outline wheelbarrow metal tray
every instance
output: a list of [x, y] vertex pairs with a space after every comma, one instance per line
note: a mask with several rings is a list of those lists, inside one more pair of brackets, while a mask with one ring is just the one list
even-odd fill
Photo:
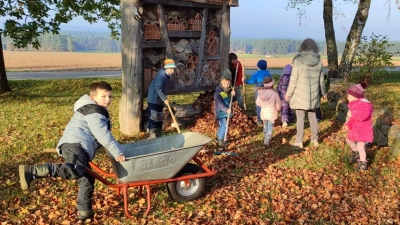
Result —
[[200, 151], [205, 144], [209, 143], [213, 139], [196, 132], [186, 132], [177, 134], [125, 144], [121, 144], [126, 158], [125, 162], [118, 162], [113, 158], [111, 158], [112, 167], [118, 178], [121, 183], [127, 183], [137, 181], [142, 181], [164, 179], [172, 178]]

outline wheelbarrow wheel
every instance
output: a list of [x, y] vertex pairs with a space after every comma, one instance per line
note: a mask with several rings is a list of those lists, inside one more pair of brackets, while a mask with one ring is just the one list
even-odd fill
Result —
[[[189, 184], [186, 185], [185, 181], [170, 182], [166, 184], [168, 194], [172, 200], [179, 202], [184, 201], [191, 201], [200, 198], [203, 194], [205, 190], [207, 182], [207, 178], [198, 178], [189, 180]], [[175, 176], [177, 177], [187, 175], [195, 174], [204, 172], [201, 167], [195, 164], [189, 163], [185, 165], [185, 167]]]

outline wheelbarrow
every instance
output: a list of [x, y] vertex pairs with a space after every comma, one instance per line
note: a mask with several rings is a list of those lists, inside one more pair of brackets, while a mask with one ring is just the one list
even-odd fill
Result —
[[[124, 209], [125, 213], [128, 218], [132, 217], [128, 209], [129, 198], [128, 189], [132, 187], [138, 187], [140, 195], [144, 186], [146, 188], [147, 196], [147, 209], [143, 216], [145, 216], [149, 213], [151, 206], [151, 194], [150, 185], [165, 183], [170, 198], [175, 201], [189, 201], [197, 199], [201, 197], [205, 190], [207, 182], [207, 178], [216, 174], [216, 172], [212, 171], [199, 160], [196, 156], [205, 144], [209, 143], [212, 139], [196, 132], [186, 132], [167, 136], [125, 144], [121, 144], [127, 161], [122, 162], [118, 162], [111, 158], [113, 173], [107, 173], [91, 162], [90, 163], [93, 170], [87, 168], [87, 172], [104, 184], [111, 188], [115, 188], [119, 196], [122, 188], [124, 203]], [[117, 183], [112, 183], [104, 178], [117, 178]], [[197, 164], [188, 163], [191, 159]]]

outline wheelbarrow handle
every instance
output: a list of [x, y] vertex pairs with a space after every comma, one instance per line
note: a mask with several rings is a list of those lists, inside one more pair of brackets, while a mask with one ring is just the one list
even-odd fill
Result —
[[181, 133], [181, 131], [175, 117], [175, 115], [174, 115], [169, 103], [167, 102], [166, 104], [168, 108], [174, 123], [175, 123], [176, 127], [178, 131], [178, 133]]

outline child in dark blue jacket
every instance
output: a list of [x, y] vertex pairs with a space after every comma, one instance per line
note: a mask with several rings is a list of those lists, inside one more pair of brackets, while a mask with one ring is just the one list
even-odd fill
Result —
[[221, 148], [225, 146], [224, 137], [226, 129], [227, 124], [227, 120], [228, 114], [231, 114], [231, 109], [229, 108], [231, 96], [235, 96], [235, 90], [231, 87], [232, 75], [231, 70], [227, 69], [222, 72], [221, 78], [220, 85], [217, 86], [214, 95], [214, 111], [216, 119], [219, 121], [219, 126], [216, 137], [217, 135], [218, 144]]
[[[255, 101], [257, 98], [257, 91], [258, 89], [263, 87], [263, 81], [265, 77], [271, 77], [271, 75], [269, 71], [267, 69], [267, 61], [265, 60], [259, 60], [257, 64], [258, 71], [252, 75], [250, 79], [246, 80], [244, 76], [243, 78], [243, 82], [247, 84], [252, 84], [254, 85], [255, 95]], [[260, 107], [256, 105], [257, 120], [257, 124], [260, 126], [264, 125], [263, 124], [263, 121], [261, 120], [260, 115], [261, 107]]]

